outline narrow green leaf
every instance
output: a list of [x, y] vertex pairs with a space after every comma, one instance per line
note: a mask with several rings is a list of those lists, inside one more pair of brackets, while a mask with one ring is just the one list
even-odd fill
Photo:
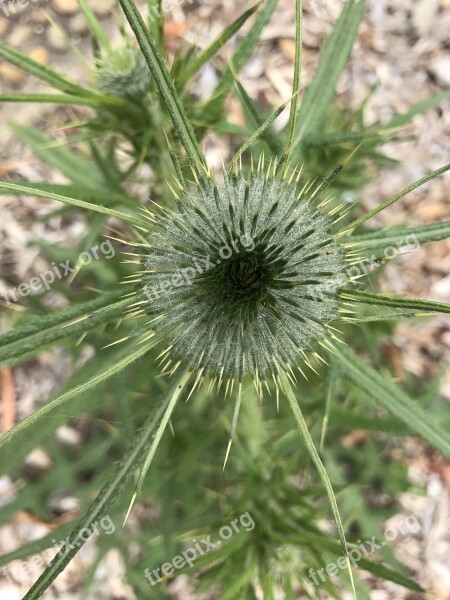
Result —
[[345, 4], [340, 16], [324, 45], [314, 77], [308, 88], [303, 102], [299, 111], [295, 135], [294, 148], [307, 136], [313, 134], [319, 130], [327, 108], [334, 94], [338, 80], [346, 64], [352, 48], [365, 7], [365, 0], [349, 0]]
[[106, 50], [110, 48], [110, 40], [103, 27], [85, 0], [77, 0], [78, 4], [86, 18], [87, 22], [92, 33], [97, 39], [97, 40]]
[[162, 55], [165, 51], [165, 44], [164, 21], [164, 11], [162, 7], [162, 0], [147, 0], [148, 29], [152, 37], [156, 42], [158, 49]]
[[397, 201], [405, 196], [410, 192], [416, 189], [429, 181], [450, 170], [450, 162], [448, 164], [436, 170], [408, 186], [398, 193], [393, 196], [365, 215], [357, 219], [351, 224], [349, 229], [345, 231], [345, 235], [355, 230], [360, 225], [375, 215], [379, 213], [396, 202]]
[[164, 401], [154, 409], [154, 413], [145, 422], [127, 453], [116, 468], [114, 472], [102, 488], [98, 495], [71, 535], [69, 541], [70, 549], [63, 549], [58, 553], [44, 572], [24, 597], [23, 600], [38, 600], [69, 563], [86, 541], [82, 530], [90, 529], [95, 522], [107, 515], [110, 508], [136, 469], [139, 469], [147, 452], [153, 435], [167, 407], [174, 397], [178, 398], [184, 390], [183, 382], [185, 377], [184, 372], [171, 388]]
[[73, 306], [66, 308], [44, 315], [32, 315], [31, 312], [27, 313], [27, 322], [19, 327], [1, 335], [0, 338], [0, 348], [4, 348], [5, 346], [42, 332], [50, 328], [58, 326], [64, 327], [68, 323], [82, 316], [87, 315], [116, 301], [122, 296], [133, 291], [134, 286], [124, 286], [122, 289], [104, 293], [92, 300], [84, 302], [79, 302]]
[[375, 294], [354, 290], [343, 290], [340, 295], [343, 299], [355, 301], [364, 304], [383, 306], [388, 306], [401, 309], [415, 311], [425, 311], [431, 313], [437, 312], [450, 314], [450, 304], [441, 303], [432, 301], [405, 298], [379, 294]]
[[[122, 318], [126, 308], [136, 302], [136, 296], [115, 302], [110, 302], [80, 317], [62, 322], [56, 325], [44, 327], [43, 323], [38, 321], [37, 325], [41, 329], [34, 334], [22, 335], [20, 339], [6, 344], [0, 336], [0, 366], [4, 366], [22, 362], [51, 344], [61, 341], [69, 337], [80, 336], [105, 323]], [[45, 322], [46, 316], [41, 320]]]
[[245, 564], [243, 569], [235, 578], [218, 597], [217, 600], [234, 600], [237, 598], [245, 598], [244, 591], [243, 589], [250, 583], [253, 576], [256, 565], [256, 560], [254, 556], [249, 564]]
[[43, 103], [64, 104], [86, 106], [98, 109], [107, 106], [123, 107], [127, 104], [122, 100], [113, 96], [97, 95], [82, 96], [58, 94], [12, 94], [8, 95], [0, 95], [0, 102], [23, 103]]
[[266, 133], [268, 129], [273, 123], [276, 119], [286, 108], [286, 104], [283, 104], [273, 112], [259, 128], [251, 135], [247, 141], [242, 144], [242, 145], [236, 153], [230, 166], [230, 170], [234, 168], [238, 165], [241, 158], [245, 151], [249, 148], [260, 138]]
[[450, 237], [450, 221], [443, 222], [420, 226], [415, 227], [391, 228], [370, 231], [354, 236], [350, 236], [342, 240], [343, 243], [353, 247], [357, 244], [362, 250], [371, 249], [382, 249], [400, 242], [405, 245], [409, 243], [407, 238], [415, 240], [411, 243], [423, 243], [442, 240]]
[[46, 82], [55, 88], [65, 92], [83, 96], [93, 93], [65, 78], [50, 67], [41, 64], [18, 51], [12, 48], [0, 43], [0, 56], [12, 64]]
[[137, 225], [142, 225], [142, 220], [130, 214], [124, 213], [114, 209], [105, 207], [99, 204], [95, 204], [65, 195], [52, 192], [46, 189], [41, 189], [36, 186], [31, 189], [25, 185], [20, 185], [7, 182], [0, 182], [0, 195], [2, 191], [11, 192], [15, 195], [21, 194], [31, 196], [37, 196], [57, 200], [69, 205], [99, 213], [111, 217], [115, 217], [123, 221]]
[[259, 5], [260, 4], [256, 4], [241, 15], [232, 23], [208, 46], [192, 60], [187, 65], [178, 84], [181, 90], [186, 84], [210, 59], [214, 57], [217, 52], [240, 30], [243, 25], [256, 11]]
[[336, 525], [340, 541], [344, 554], [347, 558], [349, 574], [353, 585], [353, 580], [350, 563], [348, 558], [349, 554], [347, 542], [340, 514], [336, 499], [331, 482], [310, 434], [301, 409], [286, 375], [283, 372], [279, 375], [282, 382], [282, 388], [288, 399], [293, 415], [309, 454], [316, 468], [324, 486], [329, 500], [332, 512]]
[[81, 394], [91, 390], [145, 355], [155, 345], [154, 341], [139, 344], [139, 340], [134, 340], [133, 344], [129, 344], [118, 352], [113, 354], [113, 359], [109, 364], [105, 361], [104, 368], [84, 382], [63, 393], [31, 414], [20, 423], [0, 437], [0, 461], [2, 470], [16, 464], [25, 453], [33, 448], [36, 442], [33, 433], [36, 429], [37, 425], [49, 420], [60, 411], [72, 400]]
[[[420, 592], [424, 592], [424, 589], [419, 585], [403, 575], [389, 568], [362, 557], [358, 562], [358, 566], [363, 569], [370, 572], [383, 579], [397, 583], [407, 588]], [[337, 557], [339, 550], [339, 543], [329, 538], [325, 538], [322, 534], [319, 538], [318, 533], [310, 533], [306, 531], [302, 531], [301, 535], [303, 543], [306, 541], [313, 545], [317, 544], [318, 539], [320, 539], [320, 545], [325, 549], [334, 553]], [[349, 547], [357, 547], [356, 545], [349, 543]]]
[[367, 396], [371, 398], [385, 409], [407, 425], [411, 432], [421, 437], [433, 447], [441, 452], [446, 456], [450, 458], [450, 443], [448, 435], [432, 417], [418, 404], [411, 399], [387, 377], [378, 373], [347, 346], [342, 344], [335, 344], [333, 348], [334, 360], [339, 363], [356, 386], [366, 392]]
[[296, 0], [296, 38], [295, 47], [294, 70], [293, 93], [290, 110], [290, 116], [288, 124], [284, 149], [284, 154], [289, 155], [294, 135], [298, 110], [299, 95], [301, 79], [302, 53], [302, 0]]
[[322, 451], [324, 446], [325, 438], [329, 420], [331, 410], [336, 391], [336, 383], [337, 379], [335, 371], [331, 363], [326, 374], [324, 385], [324, 392], [325, 406], [324, 417], [322, 423], [321, 435], [320, 440], [320, 451]]
[[[254, 101], [249, 96], [239, 80], [235, 80], [235, 84], [238, 97], [245, 112], [247, 121], [252, 131], [261, 130], [264, 122], [260, 115], [259, 109], [255, 105]], [[261, 131], [261, 138], [268, 146], [273, 155], [277, 155], [282, 153], [282, 147], [277, 135], [270, 129]], [[246, 135], [247, 137], [252, 134], [243, 131], [235, 132], [239, 135]]]
[[102, 174], [91, 161], [70, 149], [65, 141], [63, 143], [59, 142], [33, 127], [26, 126], [15, 123], [10, 123], [10, 127], [19, 138], [28, 146], [32, 149], [33, 153], [45, 163], [58, 170], [72, 181], [78, 184], [80, 180], [80, 173], [83, 173], [83, 184], [102, 189], [107, 186], [108, 182], [104, 178]]
[[391, 129], [401, 127], [408, 124], [416, 115], [423, 114], [427, 111], [438, 106], [443, 101], [450, 98], [450, 90], [446, 90], [417, 103], [412, 106], [405, 112], [396, 116], [387, 123], [383, 125], [383, 129]]
[[226, 96], [231, 89], [236, 75], [240, 72], [247, 62], [257, 45], [260, 39], [263, 30], [270, 20], [277, 6], [277, 0], [267, 0], [263, 8], [258, 14], [250, 28], [239, 44], [233, 56], [230, 66], [226, 67], [222, 74], [213, 98], [206, 105], [207, 110], [210, 108], [222, 114], [222, 109]]
[[188, 119], [173, 82], [154, 41], [151, 36], [133, 0], [118, 0], [134, 33], [151, 72], [155, 80], [162, 99], [171, 117], [175, 129], [191, 161], [198, 169], [203, 170], [205, 166], [205, 159], [196, 139], [195, 134]]
[[[90, 188], [73, 184], [66, 185], [62, 184], [54, 184], [43, 182], [16, 181], [15, 183], [28, 190], [29, 195], [33, 194], [35, 190], [57, 194], [68, 197], [75, 197], [86, 202], [94, 204], [98, 202], [108, 206], [117, 204], [124, 205], [136, 209], [137, 205], [137, 201], [123, 194], [102, 189]], [[0, 195], [8, 195], [19, 196], [23, 195], [23, 190], [0, 189]]]

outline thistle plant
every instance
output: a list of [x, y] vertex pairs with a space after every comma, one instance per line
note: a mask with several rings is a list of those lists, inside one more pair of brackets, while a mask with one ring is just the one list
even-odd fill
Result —
[[[450, 451], [445, 429], [413, 399], [349, 348], [357, 326], [436, 312], [450, 313], [449, 305], [363, 291], [350, 270], [370, 252], [381, 250], [391, 241], [414, 234], [420, 242], [443, 239], [450, 234], [450, 224], [366, 231], [364, 223], [415, 189], [450, 169], [449, 164], [418, 180], [371, 211], [354, 217], [330, 195], [331, 187], [352, 160], [352, 153], [317, 180], [307, 179], [298, 161], [306, 140], [319, 133], [339, 75], [345, 65], [364, 7], [364, 1], [347, 2], [323, 53], [316, 77], [301, 101], [302, 1], [296, 0], [296, 58], [289, 122], [280, 138], [270, 128], [285, 104], [261, 121], [237, 76], [274, 10], [275, 0], [264, 3], [206, 108], [207, 122], [190, 122], [206, 106], [193, 105], [187, 94], [189, 80], [256, 10], [244, 14], [210, 46], [190, 61], [175, 61], [169, 73], [163, 51], [162, 22], [145, 24], [133, 0], [119, 1], [139, 45], [139, 54], [132, 46], [113, 51], [85, 1], [79, 1], [103, 50], [97, 83], [106, 95], [80, 86], [1, 45], [1, 55], [61, 90], [52, 101], [91, 106], [102, 114], [104, 133], [117, 133], [121, 122], [137, 124], [130, 136], [134, 164], [128, 169], [118, 164], [116, 142], [89, 139], [94, 165], [78, 154], [50, 155], [75, 180], [73, 185], [62, 186], [25, 182], [0, 182], [0, 193], [50, 198], [90, 213], [94, 238], [107, 231], [110, 238], [127, 245], [125, 264], [117, 267], [122, 286], [100, 281], [95, 295], [36, 320], [27, 320], [0, 338], [0, 361], [5, 365], [30, 357], [44, 347], [58, 342], [88, 340], [98, 352], [94, 361], [61, 393], [0, 438], [1, 462], [14, 469], [28, 452], [71, 416], [98, 410], [104, 399], [91, 391], [99, 385], [121, 404], [119, 436], [103, 440], [108, 449], [116, 441], [123, 455], [106, 481], [100, 475], [84, 498], [85, 513], [69, 535], [68, 550], [59, 552], [24, 598], [39, 599], [84, 543], [80, 533], [112, 510], [127, 521], [135, 503], [161, 490], [156, 484], [168, 478], [158, 448], [174, 470], [186, 455], [201, 457], [188, 465], [189, 475], [176, 474], [192, 493], [191, 511], [198, 513], [199, 500], [195, 477], [211, 490], [222, 467], [233, 482], [223, 488], [222, 506], [233, 514], [247, 503], [259, 518], [252, 536], [204, 559], [200, 577], [222, 587], [218, 598], [255, 597], [261, 587], [269, 600], [281, 586], [287, 598], [294, 598], [293, 578], [302, 581], [309, 596], [318, 599], [320, 592], [305, 585], [307, 572], [298, 572], [305, 556], [317, 567], [329, 552], [342, 552], [349, 576], [347, 587], [356, 590], [349, 558], [350, 550], [330, 477], [317, 446], [317, 424], [322, 427], [320, 447], [322, 451], [340, 383], [358, 404], [341, 419], [378, 405], [391, 416], [375, 419], [375, 429], [388, 432], [388, 423], [419, 436], [448, 457]], [[208, 127], [223, 123], [221, 108], [233, 85], [256, 125], [222, 173], [211, 173], [198, 141]], [[152, 164], [152, 156], [163, 169], [149, 183], [152, 202], [140, 204], [128, 195], [121, 183], [133, 177], [144, 160]], [[319, 514], [313, 499], [326, 490], [339, 539], [318, 530]], [[362, 568], [418, 591], [422, 588], [403, 575], [367, 560]], [[136, 97], [150, 116], [156, 107], [158, 118], [165, 120], [163, 136], [155, 134], [156, 119], [143, 121], [136, 112]], [[229, 555], [246, 568], [238, 578], [220, 560]], [[208, 422], [216, 454], [226, 459], [220, 469], [203, 433]], [[130, 569], [129, 579], [139, 593], [146, 594], [145, 580]], [[138, 402], [127, 393], [127, 383], [113, 378], [121, 371], [138, 392]], [[70, 165], [85, 166], [86, 180], [81, 186]], [[319, 485], [304, 456], [305, 445], [319, 476]], [[47, 97], [16, 97], [16, 101], [49, 101]], [[80, 288], [93, 288], [80, 270]], [[170, 444], [165, 433], [171, 423], [175, 434]], [[301, 474], [302, 485], [292, 485], [292, 474]], [[338, 597], [338, 588], [330, 582], [326, 591]], [[37, 549], [34, 545], [21, 550], [22, 557]], [[174, 492], [165, 494], [166, 504], [173, 502]], [[52, 541], [43, 538], [39, 547], [48, 547]], [[129, 450], [122, 449], [123, 438], [129, 440]], [[135, 474], [134, 491], [127, 485]], [[270, 422], [263, 414], [274, 409]], [[205, 497], [205, 512], [212, 502]], [[317, 395], [312, 410], [310, 397]]]

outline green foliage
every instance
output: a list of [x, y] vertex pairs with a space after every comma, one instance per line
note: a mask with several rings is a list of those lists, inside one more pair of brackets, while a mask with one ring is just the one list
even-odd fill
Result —
[[[366, 3], [348, 1], [324, 47], [314, 79], [301, 99], [302, 1], [296, 0], [296, 53], [290, 117], [286, 130], [275, 134], [272, 124], [285, 105], [261, 113], [238, 79], [276, 8], [276, 0], [265, 0], [242, 14], [202, 51], [186, 46], [168, 66], [162, 16], [144, 21], [132, 0], [119, 1], [136, 40], [123, 33], [123, 44], [115, 50], [86, 0], [77, 0], [91, 31], [94, 51], [90, 86], [84, 86], [12, 49], [0, 44], [0, 56], [51, 86], [57, 93], [0, 95], [1, 101], [51, 103], [86, 107], [89, 114], [73, 138], [55, 139], [40, 130], [12, 124], [15, 133], [42, 161], [68, 179], [67, 184], [21, 181], [0, 182], [0, 195], [45, 197], [63, 203], [62, 213], [82, 212], [89, 227], [73, 251], [36, 241], [50, 260], [75, 259], [112, 232], [114, 243], [130, 246], [99, 268], [84, 268], [78, 260], [73, 280], [54, 282], [53, 290], [67, 299], [67, 309], [49, 311], [46, 289], [28, 297], [23, 311], [9, 317], [10, 331], [0, 337], [0, 366], [17, 364], [58, 343], [76, 361], [82, 349], [89, 346], [96, 356], [73, 374], [62, 390], [0, 438], [1, 469], [21, 481], [14, 503], [0, 507], [1, 520], [25, 509], [49, 520], [48, 495], [62, 486], [78, 497], [83, 517], [0, 558], [0, 565], [52, 547], [52, 539], [70, 537], [73, 549], [58, 554], [24, 598], [39, 599], [82, 546], [81, 531], [108, 514], [117, 526], [113, 535], [98, 538], [98, 562], [115, 546], [127, 563], [126, 578], [138, 597], [167, 597], [167, 577], [149, 590], [147, 574], [193, 545], [235, 522], [232, 538], [175, 571], [189, 574], [198, 591], [214, 591], [218, 599], [256, 598], [257, 587], [270, 600], [279, 592], [291, 600], [300, 586], [310, 599], [324, 591], [332, 598], [342, 598], [342, 589], [357, 590], [360, 598], [369, 597], [349, 558], [358, 538], [381, 538], [382, 520], [395, 510], [395, 497], [408, 486], [405, 468], [384, 451], [387, 444], [401, 445], [404, 435], [417, 435], [448, 457], [450, 452], [436, 384], [415, 399], [392, 381], [391, 365], [378, 349], [399, 319], [450, 311], [448, 305], [370, 292], [335, 283], [355, 247], [364, 256], [413, 235], [421, 243], [448, 238], [449, 223], [364, 231], [365, 221], [450, 168], [445, 166], [424, 177], [344, 227], [341, 209], [323, 196], [331, 191], [358, 199], [368, 177], [367, 160], [385, 160], [379, 148], [400, 127], [449, 96], [447, 91], [416, 105], [384, 126], [365, 127], [363, 105], [353, 112], [332, 103], [337, 82], [349, 56]], [[191, 259], [217, 253], [219, 244], [251, 230], [261, 254], [242, 254], [189, 289], [170, 293], [152, 304], [145, 286], [189, 267]], [[221, 189], [207, 171], [200, 139], [209, 131], [243, 134]], [[212, 97], [199, 104], [190, 93], [200, 70], [249, 21]], [[422, 589], [407, 575], [386, 546], [375, 556], [362, 557], [357, 567], [421, 593]], [[59, 426], [83, 415], [92, 430], [75, 460], [52, 437]], [[54, 464], [50, 472], [38, 479], [20, 471], [25, 455], [44, 442]], [[224, 111], [226, 97], [234, 91], [248, 120], [245, 128], [231, 128]], [[342, 557], [339, 577], [315, 586], [309, 574]], [[129, 194], [129, 184], [143, 183], [160, 208], [155, 212]], [[340, 439], [357, 428], [368, 432], [362, 451], [345, 448]], [[134, 526], [119, 527], [134, 506], [157, 505], [159, 520], [133, 511]], [[370, 507], [366, 498], [379, 487], [390, 496], [389, 508]], [[301, 163], [307, 175], [320, 178], [317, 186], [296, 180]], [[88, 599], [95, 574], [96, 562], [87, 575], [83, 593]], [[331, 514], [338, 535], [319, 526]], [[159, 0], [148, 1], [149, 15], [161, 14]], [[153, 174], [142, 181], [140, 166], [150, 164]], [[273, 158], [268, 171], [261, 169], [267, 149]], [[259, 165], [255, 174], [249, 158], [250, 148]], [[271, 282], [262, 277], [269, 256]], [[201, 380], [212, 370], [214, 376], [201, 386]], [[296, 382], [293, 367], [299, 368], [302, 379]], [[346, 303], [354, 312], [339, 311]]]

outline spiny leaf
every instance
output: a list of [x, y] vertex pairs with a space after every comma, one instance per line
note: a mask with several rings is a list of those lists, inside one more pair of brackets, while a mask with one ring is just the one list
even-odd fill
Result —
[[118, 0], [134, 33], [151, 72], [155, 80], [162, 99], [170, 115], [174, 127], [191, 161], [198, 169], [203, 170], [205, 165], [205, 159], [196, 139], [195, 134], [189, 121], [175, 87], [155, 43], [150, 34], [133, 0]]
[[303, 5], [302, 0], [296, 0], [296, 34], [295, 51], [294, 70], [293, 93], [290, 110], [290, 116], [285, 141], [284, 152], [287, 156], [290, 152], [296, 125], [297, 114], [301, 79], [302, 53], [302, 15]]
[[135, 225], [142, 225], [142, 220], [130, 214], [124, 213], [114, 209], [105, 207], [101, 205], [88, 202], [62, 194], [55, 193], [45, 189], [41, 189], [36, 186], [31, 189], [25, 185], [6, 182], [0, 182], [0, 195], [3, 191], [10, 191], [16, 195], [21, 194], [29, 196], [37, 196], [57, 200], [69, 205], [99, 213], [111, 217], [115, 217], [123, 221], [131, 223]]
[[450, 457], [450, 443], [447, 433], [441, 429], [440, 425], [436, 422], [432, 418], [422, 407], [411, 399], [388, 378], [378, 373], [347, 346], [337, 343], [333, 348], [334, 359], [345, 371], [355, 385], [367, 393], [367, 395], [389, 412], [406, 424], [412, 432], [418, 435], [428, 442], [431, 446], [442, 452], [445, 456]]
[[331, 482], [313, 441], [310, 434], [301, 409], [286, 375], [283, 372], [280, 376], [283, 386], [283, 390], [287, 397], [296, 422], [311, 458], [315, 465], [327, 493], [331, 508], [338, 532], [340, 541], [344, 554], [347, 559], [349, 573], [352, 583], [354, 589], [353, 579], [349, 559], [349, 552], [345, 534], [339, 510]]
[[231, 63], [223, 72], [216, 90], [212, 99], [205, 106], [206, 111], [211, 111], [217, 115], [221, 114], [223, 106], [226, 96], [232, 87], [235, 74], [240, 72], [247, 62], [260, 39], [261, 33], [270, 20], [277, 5], [277, 0], [267, 0], [263, 8], [256, 17], [254, 22], [239, 44], [233, 56]]
[[368, 231], [364, 233], [343, 238], [342, 243], [347, 243], [353, 247], [356, 245], [363, 250], [370, 249], [382, 249], [400, 242], [404, 243], [409, 238], [415, 238], [414, 242], [422, 243], [442, 240], [450, 237], [450, 221], [437, 223], [414, 227], [402, 227]]
[[355, 301], [360, 303], [391, 307], [414, 311], [420, 311], [446, 313], [450, 313], [450, 304], [440, 303], [432, 301], [404, 298], [393, 296], [363, 292], [355, 290], [346, 290], [340, 293], [342, 298]]
[[86, 541], [81, 534], [82, 530], [89, 529], [97, 521], [106, 515], [121, 491], [134, 472], [139, 469], [147, 453], [153, 435], [165, 410], [174, 397], [178, 398], [184, 390], [182, 383], [186, 374], [184, 372], [172, 386], [163, 402], [155, 409], [153, 414], [146, 420], [141, 430], [136, 437], [132, 445], [111, 476], [105, 484], [88, 510], [72, 533], [69, 540], [70, 548], [57, 554], [50, 564], [22, 600], [38, 600], [67, 565]]
[[13, 428], [0, 437], [0, 455], [2, 468], [10, 468], [11, 464], [16, 464], [27, 448], [31, 449], [34, 445], [33, 432], [39, 424], [48, 419], [57, 411], [63, 409], [66, 404], [81, 394], [90, 390], [111, 377], [142, 357], [156, 344], [153, 340], [140, 344], [135, 339], [133, 343], [120, 350], [117, 354], [113, 354], [113, 359], [108, 367], [106, 360], [102, 369], [91, 378], [60, 395], [34, 412]]
[[450, 162], [448, 164], [436, 170], [408, 186], [369, 212], [365, 215], [355, 220], [345, 234], [347, 234], [356, 229], [360, 225], [369, 219], [393, 204], [397, 201], [405, 196], [410, 192], [414, 190], [442, 174], [450, 170]]
[[[82, 316], [56, 320], [55, 316], [42, 317], [42, 320], [38, 318], [35, 323], [18, 330], [11, 332], [11, 337], [15, 336], [15, 341], [7, 343], [3, 338], [8, 336], [0, 336], [0, 365], [4, 366], [13, 364], [22, 361], [39, 352], [47, 346], [72, 336], [80, 336], [100, 325], [123, 317], [124, 310], [136, 301], [135, 297], [128, 298], [116, 302], [112, 299], [120, 294], [116, 292], [102, 297], [102, 303], [97, 302], [99, 307], [86, 312], [86, 304], [94, 307], [95, 302], [84, 303], [80, 306], [76, 306], [77, 311], [73, 310], [67, 314], [78, 312]], [[33, 325], [36, 330], [31, 334]], [[53, 325], [48, 324], [53, 321]]]

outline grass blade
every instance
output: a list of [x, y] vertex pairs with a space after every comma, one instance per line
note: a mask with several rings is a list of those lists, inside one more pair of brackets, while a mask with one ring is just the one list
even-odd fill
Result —
[[45, 103], [64, 104], [86, 106], [98, 109], [109, 105], [117, 107], [125, 106], [125, 102], [121, 99], [110, 96], [91, 95], [87, 96], [60, 94], [11, 94], [9, 95], [0, 95], [0, 102], [23, 103]]
[[340, 295], [343, 299], [350, 300], [364, 304], [393, 307], [413, 311], [425, 311], [429, 313], [445, 313], [450, 314], [450, 304], [441, 303], [432, 301], [405, 298], [387, 295], [375, 294], [354, 290], [343, 290]]
[[32, 59], [18, 51], [5, 45], [0, 43], [0, 56], [12, 64], [49, 84], [55, 88], [70, 94], [81, 95], [89, 95], [93, 93], [72, 82], [61, 75], [51, 68], [40, 63]]
[[85, 0], [77, 0], [78, 4], [84, 15], [88, 24], [92, 34], [97, 38], [97, 42], [101, 44], [107, 51], [110, 47], [110, 41], [106, 33], [101, 24], [95, 16], [93, 12]]
[[381, 204], [377, 207], [353, 222], [348, 230], [342, 235], [346, 235], [353, 231], [360, 225], [393, 204], [397, 201], [405, 196], [410, 192], [416, 189], [429, 181], [450, 170], [450, 163], [447, 164], [413, 183]]
[[[57, 194], [68, 197], [75, 197], [86, 202], [94, 204], [98, 202], [102, 203], [107, 206], [118, 204], [124, 205], [136, 209], [137, 204], [136, 200], [121, 194], [109, 191], [105, 193], [104, 188], [100, 190], [96, 188], [91, 188], [75, 185], [54, 184], [43, 182], [35, 182], [22, 181], [14, 183], [19, 183], [22, 188], [26, 188], [31, 196], [35, 190], [45, 191], [45, 192]], [[0, 189], [0, 195], [11, 195], [18, 196], [23, 195], [23, 191]]]
[[178, 83], [180, 90], [184, 88], [186, 84], [210, 59], [214, 57], [217, 52], [240, 30], [243, 25], [256, 11], [259, 5], [260, 4], [256, 4], [241, 15], [219, 35], [216, 39], [188, 64]]
[[264, 135], [279, 115], [283, 112], [287, 105], [288, 104], [283, 104], [273, 112], [261, 126], [250, 136], [246, 142], [244, 142], [235, 155], [229, 168], [232, 169], [239, 165], [240, 160], [244, 152], [256, 142], [259, 138], [263, 138]]
[[89, 529], [97, 521], [106, 515], [121, 491], [132, 475], [141, 465], [146, 454], [152, 437], [164, 412], [173, 399], [179, 397], [184, 390], [184, 372], [172, 387], [163, 403], [155, 409], [155, 413], [147, 419], [128, 451], [117, 467], [113, 475], [109, 478], [84, 516], [71, 534], [69, 539], [70, 549], [65, 551], [61, 550], [32, 587], [22, 600], [38, 600], [69, 563], [86, 541], [81, 534], [82, 530]]
[[155, 346], [156, 342], [152, 341], [140, 344], [135, 339], [132, 343], [112, 355], [113, 359], [94, 375], [84, 382], [59, 395], [54, 399], [37, 410], [13, 428], [0, 437], [0, 452], [2, 471], [10, 469], [14, 465], [29, 451], [37, 444], [33, 433], [39, 423], [49, 419], [51, 426], [51, 417], [61, 410], [73, 399], [97, 386], [147, 354], [150, 349]]
[[19, 138], [28, 146], [32, 149], [33, 153], [45, 163], [58, 170], [75, 183], [78, 183], [80, 179], [80, 173], [83, 173], [84, 185], [88, 185], [102, 189], [108, 186], [108, 183], [92, 161], [71, 150], [67, 145], [66, 140], [59, 141], [52, 138], [33, 127], [26, 126], [15, 123], [10, 123], [10, 127]]
[[348, 244], [352, 247], [359, 246], [362, 250], [371, 249], [383, 249], [391, 245], [395, 245], [399, 242], [404, 242], [408, 238], [415, 238], [414, 242], [423, 243], [442, 240], [450, 237], [450, 221], [431, 224], [415, 227], [395, 228], [369, 231], [356, 236], [350, 236], [342, 240], [344, 244]]
[[111, 217], [115, 217], [123, 221], [137, 225], [142, 225], [142, 220], [130, 214], [124, 213], [117, 210], [100, 205], [88, 202], [62, 194], [52, 192], [46, 189], [41, 189], [37, 187], [30, 188], [25, 185], [6, 182], [0, 182], [0, 195], [3, 191], [7, 192], [9, 191], [16, 195], [23, 194], [23, 195], [44, 197], [60, 201], [68, 205], [99, 213]]
[[287, 130], [284, 150], [284, 154], [289, 155], [294, 135], [297, 116], [298, 105], [301, 80], [302, 52], [302, 0], [296, 0], [296, 36], [295, 49], [294, 70], [293, 95], [291, 103], [290, 114]]
[[103, 305], [86, 313], [86, 304], [82, 304], [83, 310], [82, 316], [77, 318], [73, 317], [64, 321], [59, 320], [58, 324], [48, 325], [51, 318], [42, 317], [42, 321], [37, 319], [36, 327], [40, 330], [30, 334], [31, 325], [27, 333], [20, 329], [13, 333], [21, 337], [7, 344], [0, 336], [0, 366], [10, 365], [24, 360], [41, 351], [47, 346], [72, 336], [80, 336], [103, 324], [123, 317], [124, 310], [137, 301], [135, 296], [115, 302], [111, 302], [112, 293], [106, 296], [107, 302], [103, 301]]
[[450, 458], [450, 443], [447, 432], [442, 429], [438, 423], [433, 421], [430, 415], [418, 404], [411, 399], [391, 381], [377, 372], [357, 355], [347, 346], [339, 344], [330, 348], [334, 355], [334, 360], [339, 363], [356, 386], [366, 392], [367, 396], [371, 398], [385, 409], [407, 425], [411, 432], [421, 437], [433, 447], [446, 456]]
[[212, 99], [207, 103], [205, 108], [206, 112], [211, 111], [221, 117], [223, 106], [226, 96], [231, 89], [236, 75], [240, 72], [247, 62], [258, 43], [263, 30], [270, 20], [277, 5], [277, 0], [267, 0], [264, 6], [255, 19], [255, 21], [238, 46], [233, 56], [230, 66], [226, 67], [223, 72], [216, 90]]
[[337, 82], [348, 60], [365, 7], [365, 0], [349, 0], [345, 5], [338, 20], [335, 25], [332, 32], [326, 41], [313, 80], [309, 86], [299, 111], [295, 135], [294, 148], [302, 141], [304, 137], [313, 134], [319, 129], [327, 108], [335, 92]]
[[205, 159], [196, 139], [194, 132], [183, 107], [174, 84], [160, 55], [156, 45], [149, 32], [133, 0], [118, 0], [134, 33], [151, 72], [155, 80], [162, 99], [170, 115], [174, 127], [191, 161], [198, 169], [203, 170], [205, 163]]
[[316, 468], [324, 486], [329, 500], [332, 512], [336, 525], [342, 549], [347, 559], [348, 569], [354, 591], [353, 579], [349, 557], [349, 553], [345, 534], [335, 495], [327, 472], [318, 453], [310, 434], [301, 409], [286, 375], [283, 372], [280, 376], [283, 390], [288, 399], [293, 415], [309, 454]]

